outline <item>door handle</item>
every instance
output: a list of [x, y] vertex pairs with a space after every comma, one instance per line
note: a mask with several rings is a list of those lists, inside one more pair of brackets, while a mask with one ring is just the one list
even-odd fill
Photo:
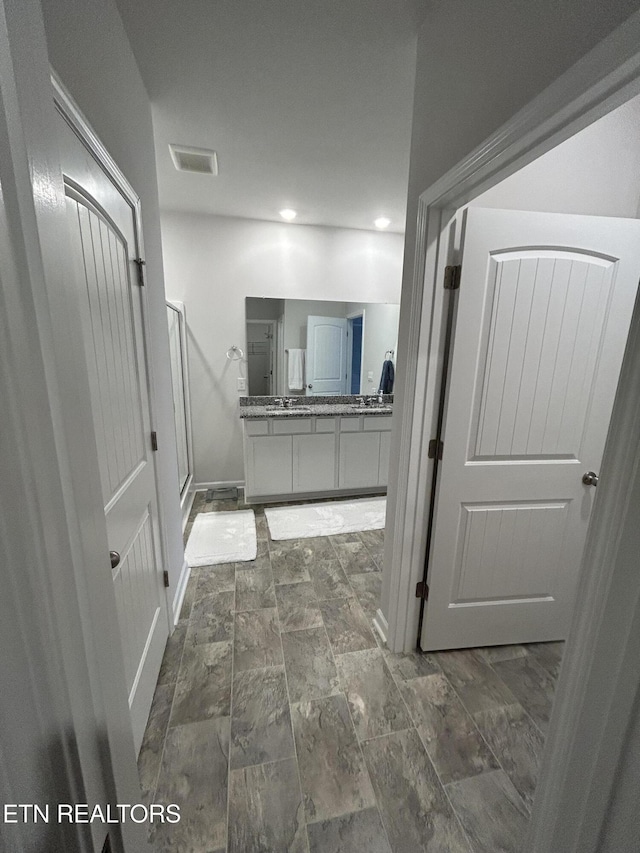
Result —
[[119, 564], [121, 559], [120, 555], [117, 551], [111, 550], [110, 553], [110, 560], [112, 569], [116, 568]]
[[584, 474], [582, 478], [582, 482], [586, 485], [590, 485], [596, 487], [598, 484], [599, 478], [597, 474], [593, 471], [589, 471]]
[[312, 387], [312, 384], [308, 384], [307, 388], [308, 387], [310, 389], [312, 389], [313, 385]]

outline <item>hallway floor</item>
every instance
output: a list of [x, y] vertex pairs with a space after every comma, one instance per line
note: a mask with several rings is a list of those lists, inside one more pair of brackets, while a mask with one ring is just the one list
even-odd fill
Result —
[[[519, 850], [525, 835], [562, 652], [562, 643], [469, 650], [423, 655], [394, 655], [386, 650], [370, 625], [380, 595], [383, 531], [280, 542], [271, 541], [262, 508], [255, 506], [259, 554], [254, 562], [193, 569], [177, 629], [168, 643], [139, 760], [142, 787], [149, 801], [181, 804], [181, 823], [157, 827], [154, 838], [157, 850], [181, 853], [392, 853], [470, 853], [511, 853]], [[237, 508], [237, 503], [204, 503], [205, 492], [197, 493], [192, 513]]]

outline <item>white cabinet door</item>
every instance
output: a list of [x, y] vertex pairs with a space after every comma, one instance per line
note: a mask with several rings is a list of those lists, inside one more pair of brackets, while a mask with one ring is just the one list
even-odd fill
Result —
[[391, 432], [382, 432], [380, 435], [380, 445], [379, 468], [378, 485], [383, 486], [387, 486], [388, 482], [389, 458], [390, 454], [390, 448]]
[[426, 650], [565, 639], [569, 626], [595, 488], [582, 482], [583, 473], [599, 469], [640, 273], [640, 222], [633, 220], [496, 210], [470, 209], [468, 213], [444, 431], [444, 447], [430, 559], [429, 586], [421, 645]]
[[253, 496], [286, 494], [292, 492], [292, 436], [263, 436], [247, 437], [247, 452], [248, 462], [246, 475], [249, 495]]
[[380, 433], [374, 432], [340, 433], [339, 473], [339, 488], [373, 487], [378, 485], [380, 449]]
[[325, 434], [297, 435], [293, 437], [293, 492], [308, 492], [332, 490], [336, 488], [335, 474], [336, 439], [334, 433], [323, 433]]

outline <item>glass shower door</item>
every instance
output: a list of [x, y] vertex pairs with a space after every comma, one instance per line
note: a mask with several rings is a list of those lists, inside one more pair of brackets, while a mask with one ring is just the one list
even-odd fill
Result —
[[186, 388], [186, 344], [184, 314], [179, 308], [167, 302], [167, 313], [169, 337], [175, 426], [177, 441], [177, 453], [179, 484], [180, 495], [182, 496], [188, 486], [191, 472], [191, 460], [189, 434], [189, 423], [188, 402]]

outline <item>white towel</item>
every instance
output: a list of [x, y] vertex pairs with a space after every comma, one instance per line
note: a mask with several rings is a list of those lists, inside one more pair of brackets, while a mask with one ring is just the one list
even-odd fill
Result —
[[304, 390], [304, 365], [305, 349], [289, 349], [288, 368], [288, 384], [289, 390]]

